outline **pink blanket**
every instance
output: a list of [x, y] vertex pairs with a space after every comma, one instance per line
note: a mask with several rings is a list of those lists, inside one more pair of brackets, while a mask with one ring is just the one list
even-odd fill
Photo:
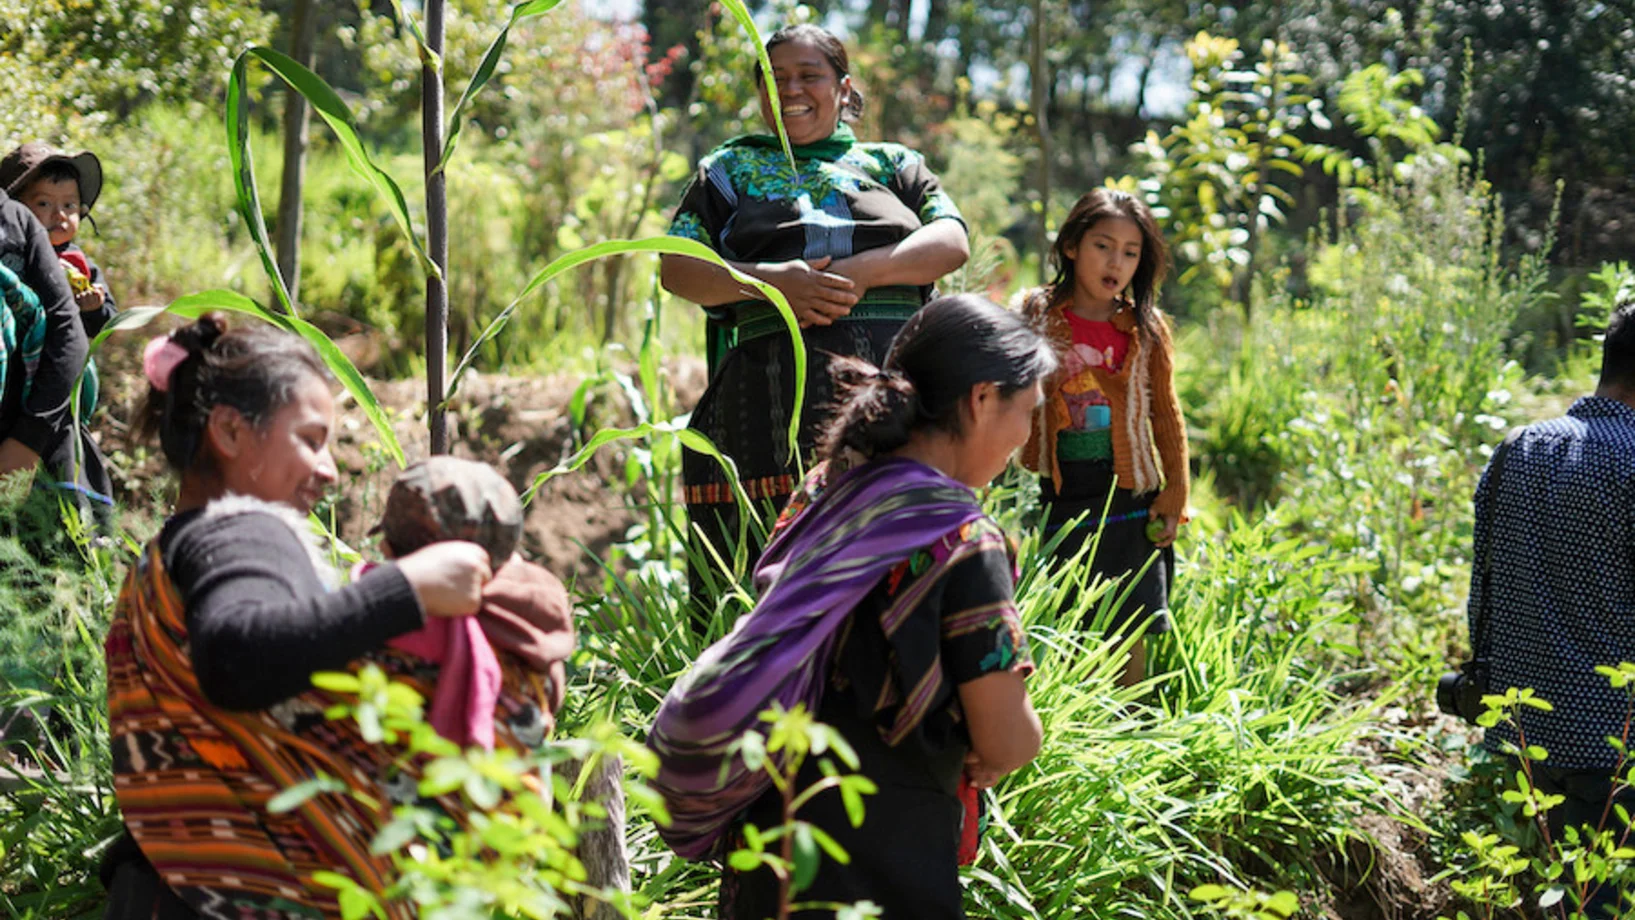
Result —
[[[390, 639], [389, 646], [417, 656], [440, 666], [441, 672], [428, 714], [429, 721], [440, 735], [462, 746], [477, 745], [491, 751], [495, 743], [494, 715], [502, 678], [500, 663], [476, 616], [430, 618], [425, 628]], [[361, 562], [353, 571], [354, 580], [373, 565]]]

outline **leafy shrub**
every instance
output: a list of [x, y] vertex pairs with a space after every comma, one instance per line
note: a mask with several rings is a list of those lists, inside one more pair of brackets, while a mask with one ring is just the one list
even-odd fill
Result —
[[7, 103], [0, 107], [0, 135], [9, 145], [31, 139], [86, 138], [130, 112], [141, 101], [155, 100], [170, 103], [207, 98], [214, 93], [236, 47], [267, 40], [275, 17], [253, 6], [221, 0], [176, 4], [158, 0], [132, 0], [116, 4], [75, 2], [71, 0], [0, 0], [0, 21], [8, 25], [0, 35], [0, 77], [7, 88]]

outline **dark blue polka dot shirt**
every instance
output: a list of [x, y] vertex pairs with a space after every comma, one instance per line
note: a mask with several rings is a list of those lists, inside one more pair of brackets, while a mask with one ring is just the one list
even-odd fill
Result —
[[[1612, 398], [1589, 397], [1578, 400], [1565, 416], [1523, 428], [1506, 456], [1499, 495], [1493, 493], [1491, 462], [1475, 492], [1475, 547], [1469, 615], [1473, 638], [1483, 588], [1479, 560], [1491, 549], [1489, 645], [1493, 693], [1509, 687], [1530, 687], [1555, 706], [1552, 713], [1523, 709], [1520, 723], [1527, 743], [1545, 747], [1551, 767], [1574, 769], [1613, 768], [1619, 759], [1605, 738], [1624, 735], [1631, 701], [1593, 670], [1596, 665], [1635, 660], [1635, 408]], [[1486, 746], [1500, 751], [1502, 741], [1516, 742], [1515, 731], [1503, 725], [1487, 731]]]

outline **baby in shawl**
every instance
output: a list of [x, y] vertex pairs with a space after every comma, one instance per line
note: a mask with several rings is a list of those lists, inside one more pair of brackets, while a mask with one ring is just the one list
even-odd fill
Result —
[[495, 575], [484, 588], [482, 608], [472, 617], [430, 619], [423, 629], [393, 639], [390, 645], [441, 666], [437, 687], [429, 708], [429, 720], [442, 736], [462, 745], [494, 746], [496, 706], [502, 703], [501, 689], [516, 690], [504, 698], [536, 701], [538, 705], [507, 706], [518, 711], [499, 713], [522, 745], [539, 745], [552, 727], [565, 692], [564, 660], [575, 650], [572, 610], [565, 588], [553, 574], [515, 553], [522, 534], [523, 510], [515, 489], [488, 464], [445, 456], [434, 456], [411, 465], [393, 483], [380, 524], [371, 532], [380, 533], [383, 552], [390, 557], [401, 556], [440, 540], [468, 540], [486, 549]]

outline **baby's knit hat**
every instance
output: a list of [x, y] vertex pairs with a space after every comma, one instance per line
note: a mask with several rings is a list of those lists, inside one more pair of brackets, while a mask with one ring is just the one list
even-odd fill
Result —
[[488, 552], [492, 568], [496, 571], [509, 560], [521, 541], [524, 513], [517, 491], [489, 464], [439, 454], [410, 465], [391, 485], [381, 523], [376, 528], [395, 555], [405, 555], [431, 543], [447, 540], [464, 540], [478, 544]]

